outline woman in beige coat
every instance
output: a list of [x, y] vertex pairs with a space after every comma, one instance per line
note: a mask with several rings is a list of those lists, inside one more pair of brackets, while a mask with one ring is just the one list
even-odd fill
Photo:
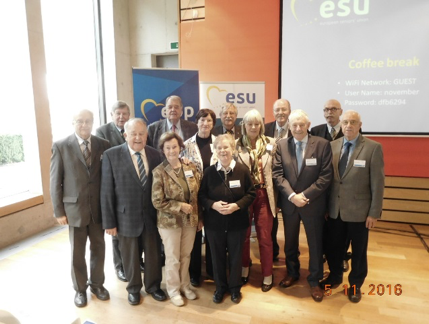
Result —
[[160, 148], [166, 156], [166, 160], [153, 170], [152, 201], [154, 206], [157, 210], [157, 226], [164, 245], [166, 258], [165, 271], [167, 291], [174, 306], [183, 306], [184, 302], [180, 292], [188, 299], [192, 300], [197, 298], [196, 294], [190, 288], [189, 266], [190, 256], [199, 222], [198, 217], [198, 193], [201, 176], [194, 164], [182, 164], [179, 155], [184, 146], [183, 141], [177, 133], [167, 132], [160, 137]]
[[[260, 113], [254, 109], [249, 111], [244, 115], [242, 123], [242, 135], [237, 141], [238, 162], [244, 164], [249, 169], [256, 191], [256, 198], [250, 208], [249, 225], [251, 225], [254, 219], [258, 241], [263, 279], [261, 288], [263, 292], [269, 291], [273, 285], [273, 245], [271, 234], [273, 224], [273, 220], [276, 215], [276, 191], [273, 185], [272, 176], [272, 163], [276, 148], [275, 139], [264, 136], [264, 125]], [[242, 277], [243, 285], [247, 283], [249, 277], [250, 255], [250, 238], [251, 226], [249, 226], [244, 246], [243, 250], [242, 269]]]

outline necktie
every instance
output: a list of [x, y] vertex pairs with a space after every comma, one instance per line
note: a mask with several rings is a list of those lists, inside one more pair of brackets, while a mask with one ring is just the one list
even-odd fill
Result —
[[141, 157], [141, 153], [140, 152], [136, 152], [135, 155], [137, 156], [137, 160], [139, 172], [139, 177], [143, 187], [146, 183], [147, 182], [147, 178], [143, 161]]
[[176, 125], [173, 124], [172, 126], [172, 130], [174, 133], [178, 133], [176, 131], [177, 129]]
[[331, 130], [330, 134], [332, 139], [334, 140], [337, 134], [336, 130], [334, 130], [336, 129], [332, 127]]
[[285, 130], [283, 128], [279, 128], [281, 129], [278, 129], [278, 137], [276, 139], [276, 143], [281, 139], [283, 138], [285, 134]]
[[338, 168], [340, 177], [341, 179], [346, 169], [348, 161], [349, 151], [351, 144], [350, 142], [347, 142], [344, 144], [343, 153], [339, 162]]
[[300, 171], [301, 170], [303, 157], [302, 143], [301, 141], [297, 141], [296, 146], [296, 153], [298, 168], [298, 175]]
[[121, 135], [124, 139], [124, 129], [121, 129], [120, 133], [121, 131]]
[[84, 141], [83, 143], [85, 147], [83, 151], [83, 154], [87, 167], [90, 167], [91, 163], [91, 151], [89, 149], [88, 144], [89, 146], [89, 141], [85, 140]]

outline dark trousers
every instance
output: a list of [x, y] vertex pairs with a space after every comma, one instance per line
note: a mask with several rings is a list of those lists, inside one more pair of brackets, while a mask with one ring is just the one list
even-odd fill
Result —
[[[224, 293], [229, 290], [232, 293], [240, 291], [242, 285], [241, 276], [241, 266], [243, 247], [247, 229], [232, 231], [221, 231], [207, 230], [206, 228], [207, 237], [210, 243], [213, 265], [214, 275], [214, 279], [216, 287], [216, 291]], [[229, 282], [227, 279], [227, 275], [228, 265], [229, 267]]]
[[121, 253], [120, 254], [119, 244], [119, 240], [117, 236], [112, 236], [112, 244], [113, 256], [113, 260], [114, 266], [116, 271], [121, 270], [123, 269]]
[[273, 220], [273, 224], [271, 234], [273, 245], [273, 259], [278, 257], [280, 250], [279, 243], [278, 245], [277, 239], [278, 225], [279, 227], [278, 215], [275, 216]]
[[273, 259], [273, 244], [271, 236], [273, 220], [274, 219], [269, 204], [268, 195], [266, 189], [256, 189], [256, 198], [249, 209], [249, 226], [247, 230], [245, 242], [244, 241], [242, 264], [243, 267], [249, 267], [250, 263], [250, 240], [252, 219], [254, 219], [257, 236], [258, 240], [262, 273], [263, 277], [267, 277], [272, 275]]
[[159, 289], [162, 279], [161, 246], [161, 241], [158, 230], [149, 231], [144, 226], [143, 233], [138, 237], [126, 237], [118, 234], [120, 250], [122, 255], [123, 265], [126, 277], [129, 281], [126, 289], [130, 293], [139, 293], [143, 285], [140, 268], [141, 250], [139, 246], [139, 241], [143, 247], [145, 254], [145, 268], [144, 281], [145, 291], [150, 294]]
[[300, 274], [299, 249], [299, 241], [300, 223], [302, 219], [304, 227], [306, 233], [309, 253], [309, 273], [307, 280], [311, 287], [317, 286], [323, 277], [323, 226], [325, 221], [323, 214], [317, 215], [301, 215], [299, 211], [298, 207], [292, 215], [286, 215], [283, 211], [283, 216], [285, 239], [285, 251], [287, 272], [290, 277], [299, 278]]
[[327, 259], [330, 271], [330, 277], [336, 281], [342, 280], [343, 276], [343, 271], [342, 264], [344, 257], [344, 248], [347, 238], [350, 238], [352, 247], [351, 268], [348, 278], [350, 286], [354, 285], [359, 289], [363, 284], [368, 272], [367, 251], [369, 231], [366, 227], [366, 222], [346, 222], [341, 219], [341, 214], [336, 219], [330, 218], [328, 220], [327, 234], [329, 238], [327, 245]]
[[[190, 276], [192, 278], [199, 279], [201, 276], [202, 252], [202, 235], [203, 231], [197, 231], [193, 247], [191, 254], [191, 258], [189, 270]], [[208, 276], [213, 277], [213, 268], [210, 247], [210, 245], [206, 237], [205, 246], [205, 250], [206, 272]]]
[[[89, 225], [82, 227], [75, 227], [69, 226], [69, 238], [71, 246], [71, 273], [74, 289], [78, 292], [85, 292], [89, 283], [93, 287], [101, 287], [104, 283], [105, 278], [104, 273], [105, 250], [104, 231], [101, 223], [96, 224], [91, 221]], [[90, 277], [88, 278], [87, 266], [85, 258], [86, 244], [88, 237], [90, 242]]]

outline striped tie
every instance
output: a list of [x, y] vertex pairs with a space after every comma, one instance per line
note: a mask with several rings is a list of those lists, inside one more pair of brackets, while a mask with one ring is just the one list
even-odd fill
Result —
[[83, 143], [85, 147], [83, 151], [83, 154], [87, 167], [90, 167], [91, 163], [91, 151], [89, 149], [88, 144], [89, 146], [89, 141], [85, 140], [84, 141]]
[[147, 178], [145, 170], [143, 161], [141, 157], [141, 153], [140, 152], [136, 152], [138, 166], [139, 172], [139, 177], [143, 187], [146, 183], [147, 182]]
[[282, 128], [278, 130], [278, 136], [275, 141], [276, 141], [276, 143], [283, 138], [285, 134], [285, 130]]
[[334, 140], [337, 134], [335, 128], [332, 127], [331, 130], [330, 134], [332, 139]]

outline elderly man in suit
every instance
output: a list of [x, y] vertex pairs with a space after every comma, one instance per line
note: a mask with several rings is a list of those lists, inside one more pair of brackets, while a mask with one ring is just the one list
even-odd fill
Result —
[[226, 103], [222, 105], [220, 113], [220, 117], [222, 125], [213, 128], [212, 134], [216, 136], [223, 134], [229, 134], [233, 135], [235, 139], [240, 138], [242, 134], [241, 131], [241, 127], [235, 124], [238, 116], [238, 110], [236, 106], [232, 103]]
[[[265, 124], [265, 130], [264, 135], [274, 138], [277, 143], [280, 139], [285, 138], [292, 136], [288, 123], [288, 119], [291, 112], [291, 107], [289, 101], [285, 99], [277, 99], [273, 105], [273, 114], [275, 118], [275, 121]], [[271, 235], [273, 243], [273, 261], [279, 261], [278, 257], [280, 250], [279, 245], [277, 241], [278, 223], [278, 217], [274, 217], [273, 221], [273, 225]]]
[[[97, 128], [96, 135], [109, 141], [111, 146], [115, 146], [123, 144], [125, 142], [124, 135], [124, 127], [125, 123], [129, 120], [130, 116], [130, 109], [127, 103], [123, 101], [118, 101], [113, 104], [111, 110], [111, 114], [112, 122], [106, 124]], [[123, 267], [121, 253], [120, 255], [119, 242], [117, 236], [112, 236], [113, 260], [116, 274], [119, 280], [127, 282]]]
[[162, 134], [169, 131], [172, 131], [178, 134], [184, 141], [188, 139], [192, 136], [197, 133], [198, 129], [197, 125], [195, 123], [180, 119], [183, 114], [183, 104], [181, 98], [178, 96], [173, 95], [168, 97], [166, 101], [166, 110], [167, 118], [153, 123], [149, 125], [148, 132], [147, 145], [159, 150], [159, 140]]
[[328, 141], [332, 141], [343, 136], [342, 129], [341, 131], [340, 117], [343, 111], [340, 102], [334, 99], [331, 99], [326, 102], [323, 110], [325, 119], [327, 123], [312, 127], [310, 131], [311, 135], [318, 136], [327, 139]]
[[292, 134], [289, 128], [289, 123], [288, 121], [291, 110], [290, 102], [285, 99], [279, 99], [274, 102], [273, 108], [273, 112], [275, 119], [275, 121], [265, 124], [265, 135], [273, 138], [277, 141], [283, 138], [286, 138], [292, 136]]
[[125, 125], [125, 143], [110, 149], [105, 152], [102, 164], [101, 203], [102, 209], [103, 227], [109, 235], [118, 236], [125, 274], [129, 282], [127, 286], [128, 300], [131, 305], [139, 305], [141, 298], [140, 291], [143, 285], [140, 270], [140, 253], [139, 244], [143, 246], [145, 253], [145, 268], [144, 283], [146, 292], [159, 302], [167, 299], [164, 291], [160, 289], [162, 278], [161, 247], [161, 240], [157, 228], [157, 215], [151, 199], [152, 177], [152, 170], [162, 162], [163, 158], [160, 152], [146, 145], [147, 137], [147, 125], [142, 119], [136, 118], [129, 120]]
[[[76, 292], [74, 302], [77, 307], [84, 307], [87, 303], [86, 289], [89, 283], [91, 292], [95, 294], [99, 300], [106, 300], [110, 298], [109, 293], [103, 286], [105, 278], [104, 273], [105, 246], [104, 233], [101, 222], [100, 203], [101, 160], [103, 152], [110, 147], [107, 141], [91, 135], [93, 120], [93, 113], [88, 110], [82, 110], [74, 116], [73, 121], [75, 133], [64, 139], [54, 143], [52, 149], [50, 173], [50, 186], [51, 198], [54, 209], [54, 214], [59, 224], [64, 225], [69, 224], [69, 236], [72, 257], [71, 270], [73, 285]], [[87, 267], [85, 259], [86, 244], [88, 237], [90, 241], [90, 275], [88, 279]]]
[[344, 137], [331, 142], [333, 157], [334, 178], [330, 189], [329, 202], [328, 238], [327, 258], [330, 270], [328, 278], [321, 283], [322, 288], [328, 290], [335, 288], [342, 283], [343, 278], [342, 263], [342, 253], [347, 236], [351, 238], [352, 252], [351, 270], [348, 277], [349, 285], [346, 289], [350, 301], [356, 303], [361, 300], [361, 287], [368, 273], [367, 252], [369, 230], [374, 228], [377, 220], [381, 217], [384, 186], [384, 165], [382, 148], [381, 144], [362, 136], [359, 132], [362, 124], [360, 115], [356, 111], [349, 110], [342, 116], [341, 123]]
[[303, 110], [294, 110], [289, 117], [290, 125], [293, 137], [278, 142], [273, 169], [273, 178], [280, 193], [279, 198], [284, 222], [285, 244], [287, 275], [280, 283], [280, 287], [289, 287], [300, 277], [299, 244], [300, 221], [302, 221], [306, 232], [309, 251], [309, 273], [307, 280], [311, 289], [311, 295], [314, 300], [320, 302], [323, 298], [323, 291], [319, 286], [319, 282], [323, 277], [323, 259], [322, 242], [324, 218], [327, 209], [326, 202], [326, 194], [332, 179], [332, 152], [328, 141], [319, 137], [308, 135], [307, 131], [311, 123]]

